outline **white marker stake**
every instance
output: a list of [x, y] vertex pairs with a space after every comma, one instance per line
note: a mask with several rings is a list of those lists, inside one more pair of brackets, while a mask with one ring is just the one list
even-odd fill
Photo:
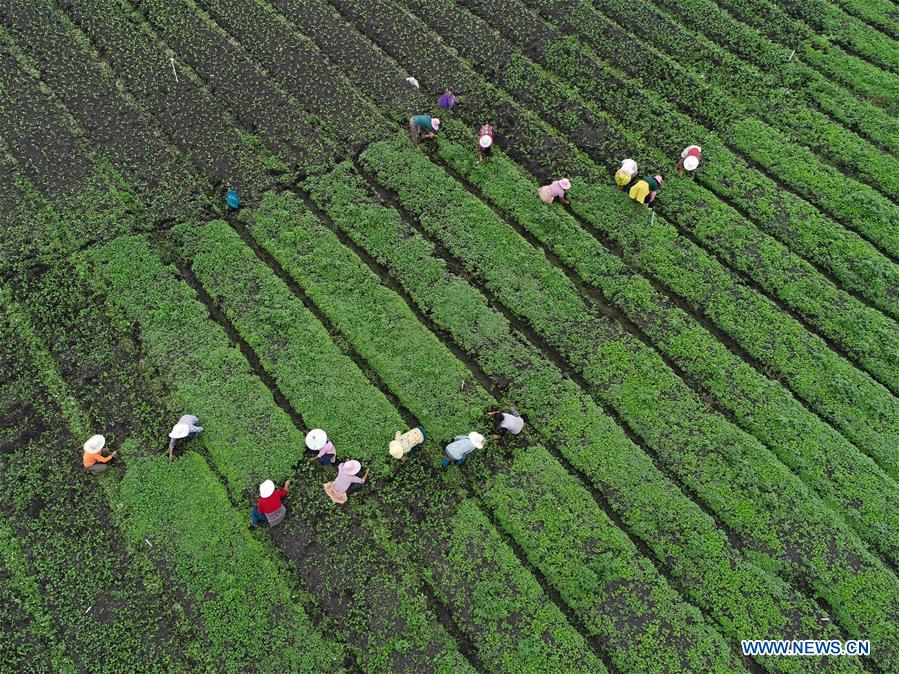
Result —
[[170, 61], [172, 68], [176, 81], [177, 84], [178, 82], [178, 78], [176, 70], [174, 61], [174, 57], [170, 57]]
[[654, 224], [655, 212], [653, 209], [652, 213], [651, 222], [651, 228]]
[[89, 606], [86, 610], [85, 613], [87, 613], [91, 610], [92, 606], [93, 605]]
[[796, 50], [794, 49], [791, 53], [790, 57], [788, 58], [787, 62], [790, 62], [794, 55]]
[[149, 547], [153, 547], [152, 543], [145, 537], [145, 541]]

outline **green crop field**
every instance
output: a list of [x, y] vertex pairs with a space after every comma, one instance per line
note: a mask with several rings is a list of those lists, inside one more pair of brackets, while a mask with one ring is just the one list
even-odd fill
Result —
[[[0, 8], [0, 674], [58, 672], [567, 673], [899, 672], [899, 2], [893, 0], [360, 0], [3, 0]], [[341, 461], [357, 459], [370, 474], [363, 487], [338, 506], [322, 488], [338, 471], [306, 459], [304, 435], [325, 428]], [[616, 188], [613, 175], [626, 156], [664, 184], [651, 210]], [[249, 526], [261, 481], [292, 481], [280, 526]], [[473, 430], [488, 439], [464, 464], [441, 468], [446, 443]], [[117, 456], [100, 475], [83, 470], [81, 445], [98, 432]], [[488, 412], [512, 406], [526, 419], [523, 433], [496, 440]], [[403, 462], [387, 453], [395, 432], [421, 425], [428, 439]], [[199, 416], [204, 430], [167, 455], [169, 429], [185, 413]], [[440, 117], [438, 137], [412, 142], [408, 119], [417, 113]], [[538, 187], [570, 178], [569, 203], [542, 203]], [[697, 173], [678, 175], [680, 152], [691, 143], [703, 147]], [[493, 156], [480, 162], [476, 134], [484, 123], [495, 128]], [[748, 640], [783, 640], [790, 652], [752, 651]], [[437, 106], [447, 88], [457, 95], [452, 111]]]

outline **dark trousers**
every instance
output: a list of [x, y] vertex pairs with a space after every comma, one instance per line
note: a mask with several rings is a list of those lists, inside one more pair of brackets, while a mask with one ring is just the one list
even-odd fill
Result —
[[252, 525], [257, 526], [263, 523], [267, 523], [268, 521], [265, 515], [259, 512], [257, 506], [254, 506], [252, 512]]

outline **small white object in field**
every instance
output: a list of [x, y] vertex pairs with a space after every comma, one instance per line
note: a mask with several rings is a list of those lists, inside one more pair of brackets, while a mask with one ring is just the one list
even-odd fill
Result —
[[89, 606], [86, 610], [85, 613], [87, 613], [91, 610], [92, 606], [93, 605]]
[[178, 78], [176, 70], [174, 61], [174, 57], [170, 57], [170, 61], [172, 68], [176, 81], [177, 84], [178, 82]]
[[830, 622], [830, 618], [828, 617], [822, 617], [820, 620], [823, 622]]
[[417, 89], [419, 89], [419, 83], [416, 78], [410, 76], [404, 79], [406, 80], [406, 81]]
[[146, 536], [145, 538], [145, 542], [146, 542], [148, 546], [152, 548], [153, 546], [152, 544]]
[[794, 49], [791, 53], [790, 57], [788, 58], [787, 62], [790, 62], [793, 57], [795, 54], [796, 50]]

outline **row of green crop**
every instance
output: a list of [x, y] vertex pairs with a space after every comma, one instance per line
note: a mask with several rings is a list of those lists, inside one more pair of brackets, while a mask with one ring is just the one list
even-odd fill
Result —
[[883, 2], [876, 0], [836, 0], [836, 4], [845, 12], [875, 27], [880, 31], [894, 38], [899, 38], [899, 28], [896, 23], [898, 7], [890, 0]]
[[[317, 635], [280, 568], [246, 532], [247, 513], [232, 510], [222, 487], [203, 459], [193, 453], [175, 469], [163, 456], [165, 430], [187, 408], [162, 405], [156, 401], [168, 399], [159, 373], [151, 373], [139, 347], [129, 336], [133, 323], [116, 312], [110, 321], [105, 307], [72, 269], [52, 269], [18, 288], [21, 305], [29, 310], [32, 321], [46, 342], [46, 349], [31, 349], [54, 398], [65, 401], [68, 424], [82, 436], [101, 428], [111, 445], [121, 451], [120, 460], [127, 468], [120, 490], [116, 472], [109, 472], [101, 478], [111, 501], [124, 507], [123, 527], [140, 550], [165, 550], [165, 566], [173, 571], [188, 618], [196, 622], [205, 635], [204, 642], [190, 647], [212, 662], [227, 662], [226, 669], [238, 672], [271, 650], [284, 650], [284, 661], [307, 672], [342, 662], [340, 647], [332, 648]], [[271, 613], [260, 612], [254, 603], [261, 594], [271, 606]], [[297, 631], [314, 631], [310, 640], [297, 639]], [[264, 639], [257, 633], [266, 630]]]
[[[127, 181], [130, 188], [145, 206], [150, 217], [157, 222], [196, 216], [205, 205], [201, 195], [208, 190], [189, 165], [160, 138], [154, 125], [141, 110], [122, 97], [110, 72], [87, 54], [90, 46], [48, 3], [12, 0], [0, 9], [0, 15], [16, 42], [14, 47], [21, 67], [32, 69], [60, 98], [80, 126]], [[58, 58], [64, 52], [68, 58]]]
[[[169, 74], [162, 76], [160, 66], [161, 55], [168, 53], [166, 45], [134, 18], [121, 2], [106, 2], [102, 0], [77, 0], [65, 4], [66, 15], [71, 19], [73, 29], [78, 29], [104, 58], [122, 86], [165, 132], [167, 138], [183, 155], [191, 161], [222, 198], [227, 187], [235, 187], [244, 200], [273, 184], [274, 180], [268, 173], [266, 165], [257, 158], [252, 136], [235, 128], [232, 122], [203, 88], [186, 64], [177, 59], [175, 67], [179, 74], [177, 82], [169, 64]], [[89, 58], [82, 48], [71, 58]]]
[[[891, 290], [899, 284], [899, 269], [863, 239], [828, 220], [808, 204], [783, 192], [776, 184], [732, 154], [721, 141], [683, 116], [659, 105], [637, 85], [600, 64], [591, 54], [543, 23], [518, 2], [507, 0], [499, 13], [477, 5], [519, 45], [543, 44], [534, 57], [575, 86], [575, 90], [519, 57], [514, 68], [482, 45], [486, 37], [462, 48], [460, 38], [456, 43], [466, 56], [488, 69], [518, 100], [524, 100], [540, 81], [544, 90], [567, 89], [563, 115], [555, 111], [563, 105], [542, 94], [526, 102], [578, 141], [578, 126], [587, 122], [588, 110], [602, 117], [607, 125], [605, 137], [594, 138], [580, 147], [604, 158], [611, 173], [622, 153], [652, 156], [659, 166], [671, 166], [686, 138], [700, 141], [707, 157], [698, 181], [738, 208], [776, 238], [844, 279], [847, 286], [896, 314], [897, 308]], [[688, 217], [672, 212], [678, 226], [702, 238], [703, 243], [800, 311], [808, 312], [809, 301], [797, 296], [795, 280], [798, 268], [806, 278], [805, 294], [836, 294], [838, 289], [805, 263], [702, 188], [690, 184], [691, 196], [704, 204], [701, 210], [691, 209]], [[564, 13], [565, 25], [607, 53], [617, 54], [616, 63], [625, 67], [633, 59], [616, 51], [619, 42], [593, 14], [573, 18]], [[841, 326], [846, 312], [819, 300], [811, 305], [823, 307], [824, 316], [812, 311], [812, 320], [848, 348], [858, 344], [858, 327], [849, 330]], [[747, 251], [756, 251], [761, 245], [774, 250], [782, 260], [762, 257], [763, 265], [746, 263]], [[464, 24], [467, 32], [486, 29], [472, 17]], [[579, 109], [585, 112], [573, 126], [566, 116]], [[598, 180], [608, 180], [606, 171], [586, 170]], [[627, 117], [627, 128], [614, 133], [621, 126], [614, 118]], [[644, 60], [663, 60], [659, 54], [640, 54]], [[861, 326], [880, 318], [871, 312]], [[448, 23], [453, 8], [447, 8], [443, 23]], [[515, 58], [510, 44], [507, 59]], [[711, 235], [726, 230], [727, 236]], [[667, 196], [662, 207], [673, 201]], [[854, 348], [864, 354], [865, 348]]]
[[[636, 220], [607, 232], [605, 218], [592, 219], [601, 203], [622, 213], [628, 205], [619, 193], [602, 185], [574, 202], [574, 207], [595, 226], [627, 248], [647, 239], [646, 233], [635, 238], [632, 229], [641, 225], [640, 230], [665, 238], [665, 247], [651, 247], [637, 260], [676, 290], [693, 291], [689, 299], [695, 310], [704, 311], [706, 294], [717, 290], [724, 304], [719, 304], [714, 315], [731, 335], [736, 337], [751, 353], [774, 372], [788, 368], [781, 376], [817, 379], [818, 390], [837, 388], [837, 395], [822, 395], [810, 402], [863, 449], [889, 461], [895, 432], [890, 430], [891, 417], [883, 412], [892, 400], [889, 395], [843, 362], [836, 360], [820, 341], [804, 333], [799, 325], [787, 319], [768, 303], [745, 289], [739, 291], [741, 301], [752, 310], [748, 313], [733, 311], [733, 299], [724, 298], [725, 291], [739, 287], [720, 265], [687, 240], [674, 235], [670, 228], [653, 228]], [[366, 4], [364, 29], [396, 58], [436, 81], [444, 76], [455, 90], [471, 92], [459, 112], [468, 120], [493, 120], [502, 131], [501, 142], [524, 163], [530, 164], [532, 154], [544, 154], [548, 164], [555, 167], [556, 177], [573, 168], [590, 180], [599, 175], [583, 157], [562, 145], [542, 126], [533, 124], [525, 112], [484, 84], [456, 57], [438, 42], [428, 38], [428, 34], [411, 14], [403, 14], [403, 21], [395, 25], [386, 5], [373, 1]], [[790, 361], [797, 350], [816, 359], [815, 368], [796, 369]], [[661, 254], [689, 256], [687, 265], [653, 264], [653, 257]], [[849, 376], [862, 387], [873, 388], [872, 394], [859, 395], [857, 391], [839, 384]], [[362, 11], [349, 0], [341, 0], [341, 9], [361, 21]], [[819, 377], [821, 363], [828, 363], [840, 374], [833, 378]], [[723, 286], [704, 283], [701, 297], [694, 287], [709, 273]], [[753, 320], [754, 311], [761, 311], [765, 318], [764, 331]], [[678, 189], [690, 190], [690, 180], [675, 181]], [[699, 217], [709, 208], [703, 201], [704, 208], [690, 210]], [[714, 227], [716, 219], [702, 221], [703, 228]], [[864, 423], [856, 423], [860, 410], [867, 417]], [[789, 338], [781, 344], [781, 334]]]
[[[538, 186], [500, 153], [489, 163], [481, 164], [470, 150], [468, 134], [460, 136], [465, 145], [455, 142], [455, 127], [440, 141], [438, 156], [479, 189], [486, 199], [534, 236], [585, 281], [601, 291], [648, 335], [658, 349], [715, 402], [735, 416], [736, 422], [765, 443], [789, 467], [854, 526], [859, 535], [891, 559], [898, 559], [899, 541], [895, 537], [898, 523], [893, 521], [899, 511], [899, 492], [894, 481], [841, 435], [802, 406], [785, 390], [745, 363], [654, 288], [644, 278], [632, 272], [562, 209], [547, 210], [533, 196]], [[609, 222], [618, 214], [605, 211], [604, 218]]]
[[[278, 528], [276, 542], [283, 556], [292, 562], [322, 606], [329, 608], [336, 624], [331, 628], [340, 639], [353, 647], [358, 664], [368, 672], [391, 668], [393, 655], [404, 650], [432, 652], [445, 671], [464, 668], [465, 662], [428, 610], [413, 582], [416, 573], [397, 558], [388, 557], [380, 545], [379, 532], [369, 532], [349, 515], [336, 512], [321, 487], [326, 478], [303, 460], [303, 435], [274, 401], [271, 393], [256, 376], [242, 354], [231, 346], [223, 329], [211, 320], [189, 286], [176, 278], [173, 268], [165, 266], [142, 238], [123, 238], [101, 250], [91, 252], [92, 267], [99, 273], [116, 308], [140, 325], [140, 337], [149, 357], [172, 381], [171, 398], [200, 417], [204, 424], [203, 442], [235, 498], [250, 504], [257, 483], [266, 477], [280, 481], [294, 473], [293, 463], [302, 463], [287, 503], [293, 514]], [[301, 564], [297, 543], [306, 540], [316, 555]], [[335, 601], [332, 579], [341, 579], [340, 601]], [[407, 632], [401, 634], [389, 626], [396, 622], [406, 625]], [[303, 513], [325, 513], [332, 515], [303, 517]], [[353, 601], [345, 594], [358, 587]], [[342, 454], [350, 448], [337, 445]], [[245, 528], [246, 512], [241, 519]]]
[[[339, 243], [338, 239], [304, 208], [295, 196], [271, 197], [256, 213], [249, 229], [335, 325], [409, 411], [424, 425], [431, 440], [423, 449], [426, 465], [434, 466], [442, 456], [441, 446], [455, 435], [483, 425], [484, 412], [497, 404], [481, 387], [471, 381], [472, 375], [417, 319], [399, 297], [379, 284], [379, 279]], [[492, 546], [470, 537], [469, 563], [481, 566], [473, 596], [449, 575], [439, 582], [434, 590], [446, 597], [449, 604], [469, 604], [467, 622], [483, 610], [498, 610], [476, 599], [479, 587], [485, 590], [496, 582], [484, 557]], [[384, 500], [397, 501], [396, 483], [409, 492], [428, 493], [425, 505], [419, 497], [416, 507], [453, 512], [456, 499], [450, 486], [433, 485], [433, 468], [409, 475], [408, 462], [396, 472]], [[432, 545], [448, 545], [456, 535], [438, 518], [423, 518], [413, 535], [402, 538], [427, 541]], [[516, 602], [530, 594], [539, 613], [528, 618], [534, 626], [553, 615], [543, 600], [539, 600], [516, 564], [506, 569], [519, 587]], [[594, 594], [565, 594], [565, 599], [582, 616], [592, 633], [599, 627], [592, 613]], [[707, 634], [697, 628], [698, 645], [688, 647], [696, 657], [712, 663], [721, 647]], [[576, 563], [563, 552], [563, 558], [542, 571], [557, 580], [563, 567], [570, 573], [579, 574]], [[658, 610], [672, 624], [686, 625], [676, 602], [666, 606], [660, 599]], [[506, 638], [520, 644], [528, 642], [534, 637], [523, 627], [507, 628]], [[427, 548], [415, 547], [415, 558], [432, 573]], [[496, 661], [498, 643], [489, 645], [480, 638], [470, 637]], [[623, 658], [633, 665], [641, 661], [625, 649], [611, 654], [614, 662]], [[615, 528], [594, 505], [593, 518], [611, 530]], [[560, 552], [575, 548], [575, 541], [564, 539], [556, 542]], [[560, 653], [559, 667], [573, 659], [572, 653]], [[409, 523], [394, 517], [390, 526], [405, 528]], [[667, 641], [658, 649], [668, 651]], [[465, 470], [473, 469], [470, 461]], [[585, 491], [580, 498], [589, 498]]]
[[[749, 135], [739, 122], [748, 116], [764, 121], [764, 131], [774, 133], [776, 128], [784, 133], [779, 146], [780, 157], [791, 157], [802, 146], [810, 148], [819, 156], [808, 158], [818, 172], [844, 177], [831, 169], [832, 165], [885, 195], [895, 198], [899, 191], [899, 185], [889, 157], [854, 132], [807, 105], [781, 82], [772, 79], [696, 34], [683, 28], [660, 9], [642, 1], [607, 0], [598, 10], [583, 11], [587, 7], [576, 0], [558, 3], [545, 0], [525, 0], [557, 14], [586, 13], [590, 23], [601, 23], [606, 40], [628, 36], [628, 60], [621, 62], [621, 69], [633, 78], [638, 77], [645, 58], [653, 59], [652, 81], [646, 84], [653, 92], [727, 140]], [[774, 167], [761, 159], [751, 146], [741, 149], [744, 154], [770, 170]], [[868, 112], [890, 124], [890, 118], [877, 108], [869, 108]], [[799, 188], [804, 181], [798, 179], [787, 182], [789, 189]], [[480, 5], [479, 0], [466, 0], [467, 4]]]
[[3, 419], [11, 419], [18, 435], [4, 453], [0, 495], [3, 513], [24, 555], [27, 572], [39, 586], [66, 651], [80, 670], [118, 669], [140, 671], [174, 667], [205, 666], [211, 663], [204, 654], [206, 634], [203, 625], [189, 620], [175, 584], [164, 581], [166, 570], [153, 567], [144, 549], [123, 536], [117, 525], [122, 521], [115, 479], [97, 479], [81, 470], [80, 444], [93, 427], [70, 395], [25, 314], [4, 291], [2, 307]]
[[367, 104], [325, 59], [310, 39], [297, 36], [274, 10], [259, 2], [246, 2], [239, 7], [226, 0], [189, 0], [202, 8], [231, 35], [238, 39], [249, 54], [266, 69], [269, 75], [295, 97], [311, 113], [321, 120], [329, 135], [359, 150], [373, 140], [384, 137], [383, 119], [376, 109]]
[[[184, 229], [185, 245], [195, 253], [192, 269], [240, 334], [244, 335], [280, 382], [292, 376], [295, 384], [283, 390], [289, 403], [301, 412], [329, 422], [338, 443], [341, 431], [355, 424], [355, 432], [347, 429], [339, 446], [345, 457], [358, 455], [356, 448], [367, 445], [369, 454], [378, 453], [365, 462], [373, 471], [370, 487], [387, 503], [392, 501], [391, 473], [401, 467], [383, 451], [386, 443], [404, 422], [379, 390], [366, 381], [352, 360], [331, 345], [327, 356], [303, 366], [308, 357], [282, 346], [284, 338], [312, 343], [330, 340], [323, 326], [226, 223], [213, 223], [198, 230]], [[288, 245], [281, 239], [278, 252], [293, 269], [288, 256], [308, 252], [301, 265], [304, 271], [297, 283], [310, 288], [310, 294], [328, 315], [340, 315], [338, 326], [349, 342], [368, 359], [378, 373], [396, 374], [389, 381], [396, 391], [436, 406], [429, 416], [421, 418], [434, 442], [429, 451], [437, 459], [441, 440], [472, 427], [487, 406], [483, 390], [459, 395], [461, 364], [441, 354], [439, 342], [409, 316], [400, 321], [397, 302], [382, 302], [376, 286], [347, 277], [351, 267], [336, 253], [318, 248], [314, 241], [297, 240]], [[520, 591], [510, 586], [507, 593], [529, 596], [536, 613], [528, 618], [534, 626], [551, 617], [554, 609], [535, 593], [539, 589], [516, 562], [491, 571], [485, 564], [486, 576], [467, 589], [450, 580], [434, 589], [454, 595], [469, 593], [475, 597], [502, 577], [515, 578]], [[288, 233], [301, 237], [297, 221], [314, 228], [315, 219], [285, 208], [276, 198], [266, 198], [256, 212], [253, 233]], [[297, 395], [304, 386], [316, 394], [323, 375], [340, 386], [345, 404], [338, 405], [326, 395]], [[415, 537], [439, 540], [449, 537], [440, 520], [425, 519]], [[428, 500], [455, 501], [452, 490], [442, 491], [433, 485], [433, 476], [415, 485], [418, 493], [428, 493]], [[478, 646], [483, 661], [499, 664], [498, 654], [490, 652], [488, 635], [474, 632], [469, 637]], [[482, 560], [492, 546], [488, 541], [474, 538], [469, 553], [472, 563]], [[406, 526], [405, 522], [388, 516], [388, 524], [379, 524], [374, 516], [368, 526], [390, 531], [391, 525]], [[560, 668], [577, 661], [572, 652], [557, 654]], [[531, 637], [526, 629], [504, 635], [515, 643]], [[362, 308], [347, 303], [347, 288], [359, 299]], [[388, 364], [402, 357], [402, 368], [391, 373]], [[297, 328], [291, 336], [283, 336], [285, 322]], [[555, 627], [562, 633], [567, 629], [558, 614]], [[410, 486], [409, 475], [395, 478]], [[373, 350], [367, 340], [373, 336], [377, 341]], [[321, 301], [321, 292], [329, 292], [326, 303]], [[463, 625], [464, 632], [472, 631], [472, 625]], [[416, 560], [424, 570], [426, 560]]]
[[[470, 274], [476, 275], [503, 302], [523, 318], [570, 362], [591, 385], [591, 392], [606, 401], [691, 489], [757, 552], [757, 559], [787, 577], [800, 577], [833, 607], [838, 619], [853, 633], [879, 633], [880, 653], [885, 665], [896, 659], [897, 632], [886, 616], [899, 606], [899, 583], [844, 525], [755, 439], [716, 415], [645, 346], [585, 305], [568, 279], [462, 187], [437, 170], [418, 152], [378, 142], [360, 156], [364, 165], [384, 185], [395, 192], [402, 203], [431, 235], [439, 238]], [[859, 582], [871, 587], [860, 597]]]
[[[601, 492], [629, 529], [644, 543], [664, 568], [681, 593], [715, 620], [732, 641], [748, 633], [788, 635], [821, 632], [822, 624], [817, 618], [817, 607], [750, 563], [734, 549], [714, 521], [657, 470], [649, 457], [571, 380], [534, 347], [510, 329], [508, 321], [488, 304], [487, 299], [460, 277], [448, 271], [445, 263], [434, 254], [434, 246], [402, 220], [397, 212], [380, 204], [350, 164], [341, 164], [330, 174], [305, 182], [316, 202], [352, 240], [388, 270], [423, 313], [452, 338], [500, 388], [504, 400], [526, 411], [529, 432], [557, 450]], [[794, 671], [807, 663], [775, 658], [765, 663], [766, 669]], [[502, 491], [494, 499], [487, 493], [484, 500], [498, 505], [516, 499]], [[527, 550], [541, 550], [525, 540], [521, 544]], [[507, 519], [501, 507], [496, 517]], [[583, 517], [577, 527], [586, 526]], [[526, 535], [523, 529], [515, 537]]]
[[[392, 291], [386, 290], [358, 258], [341, 246], [337, 237], [308, 215], [298, 201], [286, 196], [263, 206], [277, 215], [261, 215], [265, 225], [252, 229], [289, 270], [305, 270], [294, 277], [303, 285], [403, 403], [423, 423], [435, 445], [424, 450], [431, 464], [440, 456], [440, 446], [453, 435], [482, 421], [485, 410], [498, 404], [476, 384], [461, 392], [460, 382], [471, 376]], [[601, 581], [581, 563], [591, 554], [572, 532], [562, 530], [546, 538], [545, 544], [560, 552], [553, 558], [539, 556], [537, 565], [594, 634], [606, 641], [615, 638], [610, 654], [613, 663], [638, 669], [646, 660], [647, 639], [661, 638], [653, 662], [694, 658], [709, 665], [731, 661], [723, 642], [704, 626], [695, 609], [687, 608], [647, 562], [640, 562], [635, 549], [585, 492], [570, 478], [555, 485], [555, 491], [530, 484], [524, 490], [532, 497], [556, 503], [560, 498], [579, 501], [589, 514], [584, 520], [592, 523], [593, 551], [621, 561], [621, 568], [604, 576]], [[638, 614], [652, 614], [656, 618], [648, 625], [633, 620], [636, 631], [611, 627], [616, 613], [630, 614], [619, 606], [609, 612], [607, 590], [616, 595], [620, 592], [635, 597], [645, 593], [652, 597], [652, 604], [631, 609]], [[529, 526], [520, 520], [522, 513], [509, 513], [518, 541]], [[542, 448], [531, 446], [527, 452], [563, 471]], [[446, 536], [424, 528], [422, 533], [431, 539]], [[425, 484], [420, 486], [432, 499], [441, 497]], [[484, 491], [502, 493], [507, 489], [491, 484]], [[410, 481], [400, 472], [393, 479], [403, 481], [408, 490]], [[669, 637], [690, 634], [687, 643]], [[553, 441], [552, 435], [541, 433], [542, 439]], [[533, 546], [523, 545], [530, 558]], [[496, 447], [485, 450], [496, 455]], [[481, 478], [490, 482], [490, 473]], [[322, 180], [329, 185], [331, 175]]]
[[[12, 169], [19, 183], [9, 196], [28, 205], [30, 189], [23, 189], [22, 181], [26, 177], [38, 192], [48, 199], [56, 214], [41, 212], [42, 217], [34, 223], [12, 220], [9, 238], [20, 241], [26, 255], [38, 254], [43, 256], [65, 254], [93, 241], [102, 240], [142, 225], [145, 215], [139, 203], [123, 188], [120, 176], [84, 142], [54, 98], [35, 80], [23, 70], [9, 49], [8, 39], [0, 32], [0, 125], [4, 130], [4, 145], [20, 170]], [[8, 156], [4, 163], [10, 164]]]
[[[790, 94], [815, 107], [893, 153], [899, 148], [899, 122], [891, 113], [889, 105], [885, 111], [872, 103], [859, 99], [855, 93], [831, 82], [819, 72], [803, 61], [803, 53], [790, 59], [790, 51], [733, 17], [715, 3], [708, 0], [698, 0], [688, 4], [679, 3], [664, 8], [689, 30], [702, 34], [740, 59], [756, 66], [764, 76], [768, 85], [776, 85], [782, 95]], [[875, 70], [870, 75], [875, 78], [875, 85], [871, 89], [878, 92], [881, 99], [899, 101], [899, 79], [872, 68], [857, 58], [842, 55], [841, 68], [850, 70], [863, 86], [869, 76], [866, 72], [854, 73], [859, 70]], [[862, 91], [866, 99], [871, 92], [866, 88]], [[814, 49], [809, 44], [805, 50]]]

